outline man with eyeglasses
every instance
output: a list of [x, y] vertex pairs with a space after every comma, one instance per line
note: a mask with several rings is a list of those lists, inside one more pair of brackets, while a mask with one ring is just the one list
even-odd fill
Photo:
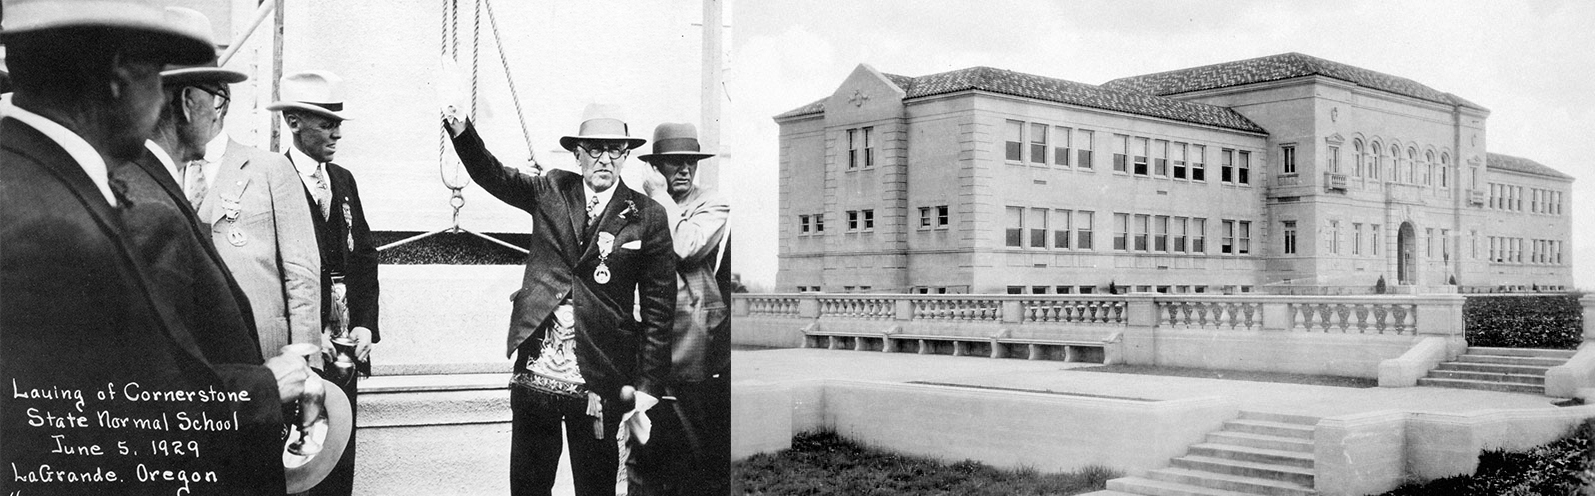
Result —
[[[380, 341], [378, 322], [379, 287], [377, 254], [354, 176], [347, 168], [332, 162], [341, 136], [341, 124], [349, 118], [345, 112], [343, 79], [329, 71], [305, 71], [285, 76], [280, 81], [282, 99], [267, 106], [267, 110], [279, 111], [293, 137], [293, 145], [286, 154], [304, 187], [300, 202], [309, 209], [321, 258], [321, 296], [325, 362], [324, 377], [339, 386], [351, 403], [351, 412], [357, 417], [357, 374], [338, 375], [341, 369], [332, 366], [341, 352], [332, 348], [332, 342], [352, 344], [355, 368], [369, 375], [369, 354], [373, 344]], [[315, 495], [349, 495], [353, 490], [356, 437], [352, 432], [343, 455], [329, 476], [309, 492]]]
[[457, 152], [472, 179], [497, 198], [532, 215], [533, 225], [523, 285], [513, 295], [507, 354], [515, 356], [511, 387], [512, 431], [510, 466], [511, 492], [515, 495], [550, 495], [561, 451], [561, 423], [565, 431], [577, 495], [615, 495], [619, 468], [617, 432], [624, 418], [630, 433], [642, 441], [648, 437], [647, 411], [659, 401], [670, 372], [670, 337], [676, 294], [675, 260], [665, 210], [653, 200], [625, 186], [620, 175], [629, 152], [647, 141], [632, 137], [612, 106], [590, 105], [577, 135], [561, 137], [560, 145], [575, 154], [581, 174], [558, 169], [534, 175], [501, 165], [487, 150], [471, 123], [452, 115], [443, 119]]

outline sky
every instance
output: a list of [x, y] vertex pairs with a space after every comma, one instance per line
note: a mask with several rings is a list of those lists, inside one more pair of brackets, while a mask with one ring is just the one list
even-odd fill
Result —
[[1574, 176], [1572, 256], [1576, 286], [1595, 289], [1595, 219], [1578, 207], [1595, 198], [1595, 177], [1588, 161], [1595, 131], [1595, 1], [1492, 2], [1471, 0], [1436, 2], [1389, 1], [1295, 2], [1257, 0], [1160, 2], [1141, 0], [1089, 1], [994, 0], [976, 1], [739, 1], [729, 9], [731, 50], [727, 72], [723, 143], [729, 156], [721, 186], [734, 203], [735, 268], [754, 289], [773, 289], [777, 263], [778, 127], [771, 117], [830, 95], [856, 66], [866, 63], [885, 73], [920, 76], [975, 66], [988, 66], [1096, 85], [1117, 78], [1290, 52], [1296, 52], [1407, 78], [1487, 107], [1487, 151], [1528, 158]]

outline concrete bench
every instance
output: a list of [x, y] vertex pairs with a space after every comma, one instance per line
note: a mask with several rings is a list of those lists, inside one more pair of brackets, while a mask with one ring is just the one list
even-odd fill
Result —
[[804, 339], [804, 348], [845, 349], [859, 351], [882, 351], [886, 345], [887, 336], [891, 331], [872, 332], [840, 330], [823, 330], [815, 323], [803, 329]]
[[1017, 358], [1022, 357], [1029, 360], [1060, 360], [1068, 362], [1106, 363], [1106, 348], [1110, 343], [1103, 341], [1085, 341], [1009, 338], [996, 338], [992, 358]]

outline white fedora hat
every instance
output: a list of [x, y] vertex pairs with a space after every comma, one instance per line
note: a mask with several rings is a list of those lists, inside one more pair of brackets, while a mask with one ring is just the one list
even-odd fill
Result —
[[305, 71], [282, 77], [280, 85], [282, 100], [269, 104], [265, 109], [275, 111], [294, 109], [303, 110], [341, 121], [351, 119], [344, 113], [343, 78], [327, 71]]
[[559, 141], [562, 147], [568, 151], [573, 151], [578, 141], [622, 141], [627, 143], [629, 148], [635, 149], [646, 143], [647, 139], [630, 137], [628, 125], [621, 119], [622, 111], [618, 106], [613, 105], [593, 103], [584, 108], [583, 119], [577, 135], [561, 137]]
[[[210, 82], [237, 83], [248, 79], [247, 75], [241, 72], [218, 68], [216, 58], [212, 57], [207, 61], [197, 64], [168, 64], [161, 74], [162, 82], [168, 86], [194, 82]], [[208, 17], [196, 10], [178, 7], [168, 7], [167, 12], [168, 18], [174, 22], [196, 32], [212, 33], [212, 26]]]
[[9, 37], [44, 31], [72, 28], [99, 27], [120, 28], [156, 38], [139, 44], [157, 48], [157, 53], [168, 58], [170, 62], [189, 64], [199, 63], [216, 57], [216, 50], [207, 21], [203, 31], [196, 29], [196, 25], [185, 21], [192, 9], [173, 7], [164, 8], [152, 0], [5, 0], [3, 4], [4, 19], [0, 23], [0, 36]]

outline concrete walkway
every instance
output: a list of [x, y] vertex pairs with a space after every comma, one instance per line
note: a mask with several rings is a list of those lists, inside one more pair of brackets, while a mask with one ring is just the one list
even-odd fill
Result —
[[1159, 400], [1220, 396], [1233, 399], [1244, 410], [1311, 415], [1323, 417], [1384, 410], [1458, 413], [1494, 409], [1556, 408], [1546, 396], [1527, 394], [1426, 387], [1398, 388], [1356, 388], [1213, 379], [1076, 371], [1072, 369], [1097, 365], [1059, 362], [812, 349], [733, 351], [733, 392], [738, 385], [776, 384], [811, 379], [842, 379], [898, 383], [914, 381]]

